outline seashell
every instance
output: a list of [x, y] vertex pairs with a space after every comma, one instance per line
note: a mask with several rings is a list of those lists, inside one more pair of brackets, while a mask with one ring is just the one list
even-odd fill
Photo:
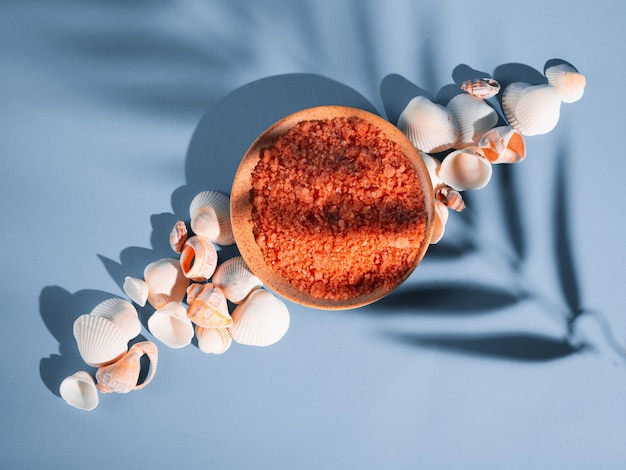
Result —
[[397, 126], [408, 138], [418, 150], [427, 153], [443, 151], [452, 148], [458, 137], [458, 128], [455, 118], [448, 109], [421, 96], [417, 96], [410, 101], [399, 117]]
[[495, 79], [489, 78], [477, 78], [464, 81], [460, 86], [461, 89], [473, 96], [480, 99], [488, 99], [498, 94], [501, 88], [499, 83]]
[[176, 253], [181, 253], [183, 247], [188, 237], [188, 232], [185, 222], [178, 220], [174, 226], [170, 234], [169, 239], [170, 245]]
[[449, 213], [448, 207], [444, 204], [438, 200], [435, 200], [435, 215], [433, 227], [433, 233], [431, 237], [430, 244], [436, 244], [441, 240], [443, 236], [445, 231], [445, 227], [448, 219]]
[[230, 198], [226, 195], [220, 192], [214, 191], [204, 191], [195, 196], [190, 205], [191, 227], [195, 234], [203, 236], [220, 245], [233, 245], [235, 241], [232, 229], [230, 215]]
[[520, 132], [508, 126], [500, 126], [492, 129], [484, 134], [478, 142], [478, 146], [483, 152], [485, 156], [492, 164], [509, 163], [514, 163], [522, 161], [526, 155], [526, 148], [524, 138]]
[[203, 353], [221, 354], [228, 350], [232, 342], [231, 332], [229, 328], [205, 328], [197, 325], [195, 329], [199, 348]]
[[96, 408], [99, 402], [96, 385], [91, 375], [85, 371], [79, 371], [67, 377], [61, 382], [59, 392], [64, 401], [70, 405], [79, 409], [90, 411]]
[[260, 288], [251, 292], [247, 298], [235, 308], [232, 314], [233, 324], [230, 330], [233, 340], [241, 344], [256, 346], [267, 346], [275, 343], [281, 339], [288, 330], [290, 319], [288, 310], [285, 303], [266, 289]]
[[227, 300], [237, 304], [241, 303], [253, 289], [261, 287], [263, 283], [258, 277], [254, 275], [244, 260], [241, 256], [235, 256], [218, 265], [212, 279], [213, 284], [222, 290]]
[[172, 348], [180, 348], [189, 345], [194, 334], [194, 330], [192, 322], [187, 316], [186, 309], [181, 303], [175, 302], [171, 302], [160, 309], [155, 311], [148, 320], [148, 328], [153, 336], [166, 345]]
[[148, 301], [155, 309], [159, 309], [171, 302], [182, 302], [189, 284], [189, 279], [185, 277], [179, 260], [174, 258], [164, 258], [147, 265], [144, 271], [144, 279], [149, 288], [148, 297]]
[[99, 367], [113, 362], [126, 353], [128, 341], [125, 334], [112, 322], [104, 316], [85, 314], [78, 317], [73, 325], [73, 333], [77, 343], [79, 352], [84, 361], [89, 365], [95, 367]]
[[147, 285], [144, 280], [130, 276], [126, 276], [123, 286], [124, 291], [133, 302], [142, 307], [146, 304], [148, 297], [149, 289]]
[[563, 102], [568, 103], [572, 103], [577, 101], [583, 96], [586, 83], [586, 79], [584, 75], [580, 74], [575, 68], [568, 64], [558, 64], [550, 67], [546, 69], [545, 74], [549, 84], [555, 87], [559, 93]]
[[490, 180], [492, 173], [491, 163], [484, 156], [478, 147], [474, 146], [455, 151], [447, 155], [442, 162], [438, 175], [445, 184], [458, 191], [474, 189], [479, 189], [485, 186]]
[[207, 238], [195, 235], [188, 239], [185, 243], [181, 252], [180, 263], [184, 276], [195, 281], [205, 281], [210, 278], [213, 274], [217, 265], [218, 255], [215, 247], [211, 241]]
[[464, 210], [466, 207], [462, 197], [459, 191], [453, 189], [447, 186], [440, 186], [436, 191], [435, 195], [437, 200], [442, 203], [450, 209], [460, 212]]
[[454, 115], [458, 128], [458, 138], [453, 147], [459, 149], [476, 144], [484, 133], [493, 128], [498, 123], [498, 116], [494, 108], [482, 100], [471, 95], [467, 94], [458, 94], [450, 100], [446, 108]]
[[124, 334], [127, 342], [140, 334], [142, 326], [135, 308], [132, 303], [124, 299], [118, 298], [112, 298], [99, 303], [91, 312], [92, 315], [100, 316], [106, 318], [116, 325]]
[[439, 177], [438, 173], [441, 163], [438, 159], [426, 153], [419, 151], [419, 154], [425, 164], [430, 177], [433, 188], [437, 188], [440, 185], [444, 184]]
[[[96, 371], [97, 388], [104, 393], [128, 393], [133, 390], [138, 390], [146, 386], [153, 378], [156, 371], [158, 360], [158, 350], [155, 344], [149, 341], [145, 341], [134, 344], [124, 356], [114, 363], [100, 368]], [[145, 354], [150, 362], [150, 373], [142, 383], [138, 384], [139, 377], [141, 369], [141, 358]]]
[[231, 326], [233, 321], [229, 313], [226, 298], [222, 290], [218, 287], [210, 283], [205, 284], [191, 284], [187, 290], [187, 302], [189, 306], [187, 313], [188, 318], [197, 325], [207, 328], [223, 328]]
[[550, 132], [556, 125], [560, 116], [561, 96], [554, 86], [546, 84], [536, 85], [520, 82], [514, 82], [505, 88], [502, 98], [502, 108], [510, 126], [517, 130], [522, 134], [528, 136], [544, 134]]

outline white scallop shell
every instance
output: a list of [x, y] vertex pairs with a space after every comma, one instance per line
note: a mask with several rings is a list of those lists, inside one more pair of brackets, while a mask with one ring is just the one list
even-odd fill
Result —
[[229, 259], [217, 266], [212, 279], [213, 284], [221, 288], [227, 299], [233, 303], [238, 304], [242, 302], [253, 289], [261, 287], [263, 283], [258, 277], [254, 275], [244, 260], [240, 255]]
[[181, 303], [175, 302], [171, 302], [154, 312], [148, 320], [148, 328], [153, 336], [166, 345], [172, 348], [181, 348], [189, 345], [194, 334], [194, 330], [192, 322], [187, 316], [185, 307]]
[[256, 346], [267, 346], [275, 343], [281, 339], [288, 330], [290, 319], [287, 307], [283, 301], [265, 289], [260, 288], [251, 292], [247, 298], [235, 308], [232, 314], [233, 322], [231, 333], [233, 340], [241, 344]]
[[491, 78], [476, 78], [474, 79], [464, 81], [460, 86], [461, 89], [477, 98], [486, 99], [493, 97], [500, 91], [500, 84], [495, 80]]
[[229, 328], [205, 328], [197, 325], [195, 329], [199, 348], [203, 353], [221, 354], [228, 350], [231, 345], [232, 341], [231, 333]]
[[492, 173], [492, 167], [490, 162], [484, 156], [478, 147], [467, 147], [467, 148], [455, 151], [447, 155], [443, 160], [438, 173], [443, 182], [452, 188], [460, 191], [483, 188], [490, 180]]
[[187, 290], [187, 302], [189, 305], [187, 312], [187, 316], [194, 324], [207, 328], [223, 328], [231, 326], [233, 322], [228, 310], [227, 301], [222, 290], [211, 283], [199, 284], [193, 283]]
[[185, 241], [181, 252], [180, 263], [184, 276], [197, 281], [204, 281], [210, 278], [213, 274], [217, 265], [218, 257], [217, 251], [211, 240], [202, 236], [195, 235]]
[[442, 239], [445, 232], [445, 227], [448, 219], [449, 213], [448, 207], [441, 202], [435, 199], [435, 212], [434, 225], [433, 232], [431, 237], [430, 244], [436, 244]]
[[84, 361], [89, 365], [95, 367], [99, 367], [113, 362], [126, 353], [128, 341], [125, 334], [112, 322], [108, 319], [104, 317], [96, 315], [84, 314], [77, 318], [73, 325], [73, 333], [77, 343], [79, 352]]
[[516, 163], [522, 161], [526, 155], [526, 147], [524, 139], [520, 132], [508, 126], [498, 126], [485, 133], [478, 142], [478, 147], [482, 150], [484, 155], [492, 164], [509, 163]]
[[159, 309], [171, 302], [182, 302], [190, 281], [183, 273], [179, 260], [174, 258], [164, 258], [147, 265], [144, 271], [144, 279], [149, 288], [148, 301], [155, 309]]
[[458, 133], [458, 128], [454, 117], [448, 109], [421, 96], [417, 96], [410, 101], [399, 117], [397, 127], [402, 131], [418, 150], [427, 153], [443, 151], [452, 148], [457, 139]]
[[142, 307], [146, 304], [148, 297], [149, 290], [148, 286], [143, 279], [141, 279], [129, 276], [126, 276], [123, 286], [124, 291], [133, 302]]
[[453, 148], [459, 149], [476, 144], [484, 133], [493, 128], [498, 123], [498, 116], [494, 108], [481, 99], [475, 97], [471, 95], [462, 93], [457, 95], [451, 99], [446, 108], [454, 115], [458, 128], [458, 138]]
[[230, 216], [230, 198], [226, 194], [215, 191], [204, 191], [195, 196], [190, 205], [191, 228], [195, 234], [203, 236], [220, 245], [231, 245], [235, 243]]
[[97, 389], [93, 377], [87, 371], [79, 371], [67, 377], [61, 382], [59, 391], [62, 398], [70, 405], [82, 410], [90, 411], [96, 408], [99, 402]]
[[535, 85], [516, 81], [505, 88], [502, 98], [502, 107], [506, 118], [511, 126], [522, 134], [528, 136], [546, 134], [555, 128], [560, 116], [561, 96], [555, 87], [547, 84]]
[[572, 103], [577, 101], [583, 96], [586, 83], [586, 79], [584, 75], [580, 74], [575, 68], [568, 64], [558, 64], [550, 67], [546, 69], [545, 74], [549, 84], [555, 87], [558, 91], [563, 102], [568, 103]]
[[112, 298], [99, 303], [91, 312], [92, 315], [101, 316], [113, 322], [124, 334], [128, 342], [140, 334], [142, 326], [135, 308], [132, 303], [124, 299], [118, 298]]

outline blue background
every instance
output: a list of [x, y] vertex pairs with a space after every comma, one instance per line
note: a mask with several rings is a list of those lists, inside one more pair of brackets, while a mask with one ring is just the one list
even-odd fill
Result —
[[[2, 269], [0, 347], [0, 468], [359, 468], [432, 469], [623, 468], [626, 463], [623, 428], [626, 405], [624, 282], [624, 117], [624, 2], [600, 0], [570, 6], [565, 2], [344, 1], [3, 1], [0, 7], [0, 263]], [[194, 345], [176, 351], [159, 343], [159, 366], [153, 383], [127, 395], [100, 395], [100, 406], [90, 413], [71, 408], [59, 396], [58, 385], [65, 376], [87, 367], [79, 357], [72, 333], [73, 320], [107, 298], [125, 295], [120, 287], [125, 275], [140, 275], [148, 262], [171, 254], [166, 236], [177, 219], [186, 217], [192, 195], [207, 189], [228, 190], [240, 158], [257, 135], [277, 119], [297, 109], [324, 104], [343, 104], [374, 110], [393, 121], [411, 96], [422, 93], [439, 100], [472, 69], [503, 79], [540, 80], [545, 62], [557, 58], [571, 62], [588, 78], [583, 100], [564, 105], [555, 131], [527, 138], [527, 159], [520, 164], [497, 167], [487, 188], [465, 193], [467, 211], [451, 214], [444, 240], [429, 250], [423, 263], [398, 291], [370, 307], [349, 311], [317, 311], [290, 304], [291, 328], [279, 343], [263, 349], [234, 344], [223, 356], [205, 355]], [[150, 309], [139, 309], [144, 326], [140, 339], [154, 340], [145, 326]]]

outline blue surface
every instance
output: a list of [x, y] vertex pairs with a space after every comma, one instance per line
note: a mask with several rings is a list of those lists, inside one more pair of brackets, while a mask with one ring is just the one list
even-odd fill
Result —
[[[622, 155], [625, 63], [623, 57], [625, 3], [602, 0], [564, 9], [559, 2], [540, 1], [461, 4], [455, 1], [310, 1], [138, 2], [4, 1], [0, 6], [0, 179], [2, 299], [0, 402], [0, 468], [359, 468], [430, 469], [625, 468], [626, 456], [622, 430], [626, 406], [624, 279], [624, 159]], [[572, 62], [587, 78], [586, 95], [577, 103], [562, 105], [558, 127], [548, 135], [529, 137], [526, 161], [497, 169], [486, 189], [466, 193], [467, 211], [451, 214], [444, 241], [430, 249], [423, 263], [398, 291], [370, 307], [344, 312], [316, 311], [290, 304], [291, 329], [279, 343], [263, 349], [234, 344], [223, 356], [204, 355], [193, 345], [177, 351], [160, 344], [159, 366], [153, 383], [127, 395], [100, 395], [100, 405], [90, 413], [71, 408], [59, 396], [58, 385], [65, 376], [87, 367], [79, 357], [72, 333], [72, 321], [104, 299], [124, 295], [120, 286], [125, 275], [140, 275], [148, 262], [171, 254], [166, 237], [177, 218], [184, 218], [192, 195], [207, 188], [227, 191], [242, 153], [264, 128], [289, 112], [320, 104], [344, 104], [374, 110], [393, 121], [409, 98], [420, 92], [442, 100], [461, 76], [475, 70], [503, 79], [540, 76], [546, 61], [557, 58]], [[151, 311], [141, 308], [142, 338], [154, 340], [144, 324]]]

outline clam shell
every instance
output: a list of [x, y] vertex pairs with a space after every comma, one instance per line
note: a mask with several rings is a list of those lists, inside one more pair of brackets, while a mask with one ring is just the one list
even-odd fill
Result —
[[467, 147], [467, 148], [455, 151], [447, 155], [442, 162], [438, 174], [442, 181], [453, 189], [460, 191], [483, 188], [490, 180], [492, 173], [492, 167], [490, 162], [484, 156], [478, 147]]
[[526, 147], [524, 139], [520, 132], [508, 126], [500, 126], [492, 129], [484, 134], [478, 142], [478, 146], [482, 151], [485, 156], [492, 164], [509, 163], [514, 163], [522, 161], [526, 155]]
[[446, 108], [454, 115], [458, 128], [458, 138], [453, 147], [459, 149], [476, 144], [484, 133], [496, 126], [498, 120], [498, 116], [494, 108], [482, 100], [468, 94], [458, 94], [450, 100]]
[[402, 131], [418, 150], [427, 153], [443, 151], [452, 148], [458, 137], [458, 128], [454, 117], [448, 109], [421, 96], [417, 96], [410, 101], [399, 117], [397, 127]]
[[126, 276], [123, 286], [124, 291], [133, 302], [142, 307], [146, 304], [148, 297], [149, 289], [147, 285], [144, 280], [130, 276]]
[[233, 245], [235, 241], [232, 229], [230, 215], [230, 198], [225, 194], [215, 191], [204, 191], [195, 196], [190, 205], [191, 228], [195, 234], [203, 236], [220, 245]]
[[192, 322], [187, 316], [186, 309], [181, 303], [175, 302], [171, 302], [160, 309], [154, 312], [148, 320], [148, 328], [153, 336], [166, 345], [172, 348], [181, 348], [189, 345], [194, 334], [194, 330]]
[[442, 239], [445, 232], [445, 227], [448, 219], [449, 213], [448, 207], [438, 200], [435, 200], [435, 210], [434, 227], [432, 236], [429, 244], [436, 244]]
[[545, 74], [549, 84], [555, 87], [558, 91], [563, 102], [568, 103], [572, 103], [577, 101], [583, 97], [586, 80], [585, 76], [579, 73], [575, 68], [568, 64], [558, 64], [550, 67], [546, 69]]
[[84, 361], [89, 365], [95, 367], [99, 367], [113, 362], [126, 353], [128, 341], [125, 334], [112, 322], [104, 316], [85, 314], [78, 317], [73, 325], [73, 333], [77, 343], [79, 352]]
[[465, 81], [461, 84], [460, 88], [474, 97], [481, 99], [487, 99], [497, 95], [501, 88], [499, 83], [495, 79], [489, 78], [477, 78]]
[[551, 131], [556, 125], [560, 116], [561, 96], [554, 86], [546, 84], [536, 85], [520, 82], [514, 82], [505, 88], [502, 98], [502, 108], [510, 126], [527, 136], [545, 134]]
[[181, 252], [180, 263], [184, 276], [197, 281], [204, 281], [210, 278], [213, 274], [217, 265], [218, 255], [215, 247], [210, 239], [197, 235], [188, 239], [185, 243]]
[[260, 288], [251, 292], [247, 298], [235, 308], [232, 314], [233, 324], [230, 330], [233, 340], [241, 344], [256, 346], [267, 346], [275, 343], [281, 339], [288, 330], [290, 319], [287, 307], [283, 301], [265, 289]]
[[[104, 393], [128, 393], [133, 390], [138, 390], [146, 386], [153, 378], [156, 371], [158, 359], [158, 350], [155, 344], [148, 341], [135, 343], [124, 356], [114, 363], [100, 368], [96, 371], [97, 388]], [[150, 362], [150, 373], [142, 383], [138, 384], [141, 368], [141, 364], [140, 360], [143, 355], [147, 355]]]
[[99, 400], [96, 385], [91, 375], [85, 371], [79, 371], [67, 377], [61, 382], [59, 391], [61, 396], [65, 402], [72, 406], [82, 410], [91, 411], [97, 407]]
[[189, 306], [187, 313], [188, 318], [197, 325], [207, 328], [223, 328], [231, 326], [233, 321], [228, 311], [227, 301], [222, 290], [211, 283], [205, 284], [191, 284], [187, 290], [187, 302]]
[[177, 221], [172, 230], [169, 237], [170, 247], [177, 253], [181, 253], [183, 247], [188, 237], [188, 233], [186, 225], [184, 222], [179, 220]]
[[144, 271], [144, 279], [149, 288], [148, 301], [155, 309], [159, 309], [171, 302], [182, 302], [190, 281], [184, 274], [178, 259], [170, 258], [164, 258], [147, 265]]
[[419, 151], [419, 154], [425, 164], [431, 180], [434, 189], [440, 185], [444, 184], [438, 176], [438, 172], [441, 165], [440, 161], [434, 157], [423, 152]]
[[139, 320], [137, 311], [130, 301], [119, 298], [112, 298], [99, 303], [91, 312], [92, 315], [101, 316], [108, 319], [118, 327], [124, 333], [127, 342], [140, 334], [142, 326]]
[[213, 284], [221, 289], [228, 300], [235, 304], [241, 303], [253, 289], [261, 287], [263, 283], [249, 268], [244, 260], [240, 255], [229, 259], [217, 266], [212, 279]]
[[232, 341], [231, 333], [229, 328], [205, 328], [197, 325], [195, 329], [199, 348], [203, 353], [221, 354], [228, 350], [231, 345]]

